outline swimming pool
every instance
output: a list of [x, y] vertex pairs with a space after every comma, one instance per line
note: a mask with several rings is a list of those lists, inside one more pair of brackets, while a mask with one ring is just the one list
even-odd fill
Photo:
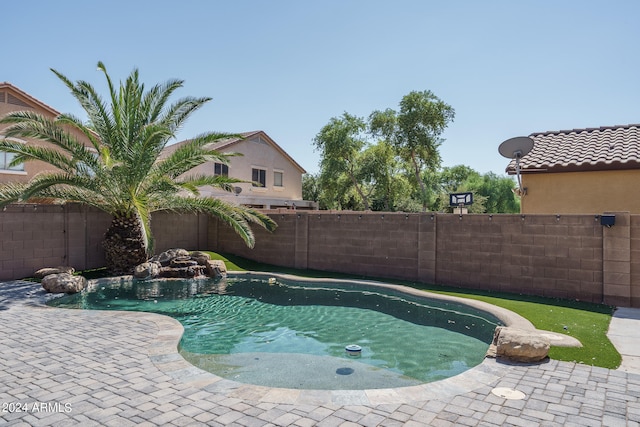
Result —
[[[50, 305], [69, 308], [146, 311], [168, 315], [180, 321], [185, 331], [179, 346], [182, 356], [195, 365], [219, 376], [241, 382], [266, 386], [305, 389], [365, 389], [410, 386], [438, 380], [456, 375], [482, 362], [499, 320], [486, 312], [457, 303], [427, 298], [367, 282], [289, 280], [262, 275], [232, 275], [222, 280], [197, 280], [127, 281], [95, 286], [81, 293], [53, 300]], [[348, 345], [357, 345], [361, 350], [355, 353], [345, 351]]]

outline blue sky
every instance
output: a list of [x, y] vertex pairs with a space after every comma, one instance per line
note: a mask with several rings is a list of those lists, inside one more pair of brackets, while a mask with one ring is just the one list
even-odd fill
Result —
[[214, 99], [192, 117], [177, 137], [181, 140], [206, 131], [241, 132], [263, 129], [310, 173], [317, 173], [319, 157], [311, 142], [328, 120], [345, 112], [365, 117], [375, 110], [397, 107], [402, 97], [413, 90], [429, 90], [454, 108], [457, 116], [445, 132], [441, 151], [444, 166], [465, 164], [482, 173], [491, 171], [502, 175], [508, 162], [496, 150], [502, 140], [541, 131], [640, 123], [639, 1], [542, 0], [532, 1], [328, 0], [314, 1], [273, 0], [195, 1], [137, 0], [119, 1], [61, 0], [57, 2], [26, 0], [3, 3], [3, 22], [0, 28], [3, 50], [0, 81], [7, 81], [60, 111], [81, 115], [81, 109], [49, 69], [53, 67], [73, 80], [84, 79], [103, 91], [104, 80], [94, 65], [103, 60], [114, 80], [124, 79], [136, 67], [147, 86], [174, 78], [186, 80], [177, 96], [209, 96]]

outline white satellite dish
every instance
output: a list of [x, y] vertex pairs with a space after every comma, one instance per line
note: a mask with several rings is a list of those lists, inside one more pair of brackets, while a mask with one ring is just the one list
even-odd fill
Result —
[[504, 157], [512, 159], [516, 159], [522, 157], [530, 152], [534, 145], [533, 140], [529, 137], [515, 137], [507, 140], [500, 144], [499, 149], [499, 153]]
[[534, 145], [534, 141], [529, 137], [513, 137], [501, 143], [498, 149], [499, 153], [504, 157], [511, 159], [515, 159], [516, 163], [516, 174], [518, 183], [519, 195], [525, 195], [527, 190], [523, 189], [521, 180], [520, 159], [531, 151]]

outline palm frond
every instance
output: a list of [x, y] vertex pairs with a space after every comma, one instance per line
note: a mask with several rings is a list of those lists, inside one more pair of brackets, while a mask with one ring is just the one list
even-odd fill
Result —
[[24, 190], [27, 184], [21, 183], [8, 183], [0, 186], [0, 207], [3, 207], [13, 203], [21, 201], [23, 196]]
[[221, 153], [215, 150], [205, 149], [205, 146], [219, 140], [229, 138], [231, 134], [217, 133], [207, 133], [198, 136], [184, 143], [174, 151], [167, 157], [159, 161], [156, 166], [156, 173], [161, 174], [165, 174], [174, 179], [180, 176], [190, 170], [206, 162], [216, 162], [228, 164], [230, 157], [237, 154]]
[[172, 79], [161, 85], [155, 85], [147, 94], [144, 99], [144, 103], [148, 105], [147, 110], [151, 121], [158, 121], [170, 97], [174, 91], [182, 87], [184, 83], [184, 80]]
[[181, 179], [176, 180], [176, 184], [184, 188], [187, 188], [184, 186], [195, 187], [209, 186], [221, 189], [228, 192], [233, 192], [234, 188], [234, 184], [241, 183], [245, 183], [246, 181], [235, 178], [217, 175], [196, 174], [198, 175], [189, 175]]
[[149, 204], [146, 196], [134, 197], [133, 203], [135, 212], [135, 215], [139, 222], [140, 228], [143, 234], [143, 239], [145, 243], [145, 247], [148, 255], [153, 252], [153, 244], [151, 228], [150, 226], [151, 222], [151, 213], [149, 210]]
[[277, 223], [270, 218], [269, 216], [254, 209], [239, 205], [235, 207], [240, 214], [241, 214], [246, 221], [259, 225], [267, 230], [271, 232], [277, 228]]
[[98, 138], [96, 133], [86, 126], [84, 124], [80, 119], [72, 115], [63, 113], [58, 116], [55, 121], [58, 124], [64, 126], [69, 126], [81, 132], [91, 143], [94, 149], [98, 152], [104, 146]]
[[188, 117], [194, 112], [202, 107], [206, 103], [212, 98], [204, 97], [197, 98], [193, 97], [187, 97], [181, 99], [170, 106], [167, 112], [160, 118], [158, 120], [170, 129], [174, 135], [182, 126]]
[[180, 212], [205, 213], [211, 216], [219, 219], [231, 227], [242, 239], [248, 247], [253, 247], [255, 243], [255, 239], [254, 234], [246, 218], [241, 213], [237, 206], [230, 204], [219, 199], [205, 198], [181, 197], [177, 196], [167, 200], [167, 204], [165, 209]]
[[55, 149], [39, 146], [33, 146], [5, 139], [0, 139], [0, 151], [11, 153], [15, 155], [9, 166], [15, 166], [29, 161], [38, 160], [45, 162], [57, 168], [67, 172], [74, 170], [74, 164], [71, 159]]
[[[115, 128], [111, 114], [107, 106], [92, 85], [84, 81], [80, 81], [74, 83], [61, 73], [52, 68], [51, 70], [70, 90], [72, 94], [80, 104], [88, 115], [89, 119], [96, 131], [100, 136], [103, 144], [110, 144], [117, 140], [115, 133]], [[108, 75], [107, 80], [109, 81]]]

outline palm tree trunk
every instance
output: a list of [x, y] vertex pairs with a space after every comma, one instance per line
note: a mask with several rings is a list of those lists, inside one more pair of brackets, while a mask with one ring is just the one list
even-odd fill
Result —
[[105, 238], [102, 244], [105, 251], [106, 267], [112, 274], [116, 275], [131, 274], [135, 266], [148, 261], [144, 237], [139, 221], [134, 215], [130, 217], [114, 217], [109, 228], [106, 233]]

